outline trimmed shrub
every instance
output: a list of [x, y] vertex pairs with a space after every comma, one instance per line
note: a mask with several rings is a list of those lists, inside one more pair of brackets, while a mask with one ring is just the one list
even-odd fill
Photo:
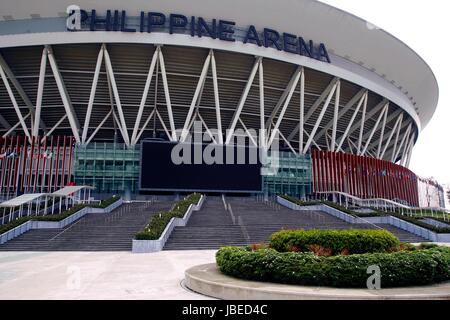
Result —
[[278, 252], [273, 249], [267, 249], [252, 251], [248, 248], [228, 247], [223, 247], [216, 254], [216, 262], [221, 272], [228, 275], [243, 279], [301, 285], [364, 288], [368, 277], [367, 270], [369, 266], [376, 265], [380, 267], [381, 273], [381, 284], [382, 288], [391, 287], [400, 287], [418, 285], [425, 285], [450, 280], [450, 248], [439, 247], [431, 249], [412, 251], [405, 251], [393, 253], [374, 253], [343, 256], [322, 257], [309, 253]]
[[117, 201], [122, 197], [119, 196], [112, 196], [112, 197], [107, 199], [101, 200], [100, 204], [96, 205], [87, 205], [90, 207], [95, 208], [99, 208], [104, 209], [111, 205]]
[[183, 199], [177, 202], [171, 211], [158, 213], [154, 215], [148, 225], [140, 232], [135, 235], [135, 240], [155, 240], [159, 238], [168, 224], [172, 218], [182, 218], [188, 209], [191, 204], [197, 204], [200, 199], [201, 195], [197, 193], [194, 193], [189, 195]]
[[306, 252], [311, 251], [311, 246], [320, 246], [326, 248], [331, 249], [332, 254], [339, 254], [345, 250], [349, 254], [384, 252], [388, 252], [393, 250], [400, 245], [400, 241], [391, 233], [385, 230], [359, 230], [354, 229], [350, 230], [283, 230], [272, 234], [270, 238], [270, 247], [280, 252], [294, 251], [291, 249], [295, 246], [297, 252]]

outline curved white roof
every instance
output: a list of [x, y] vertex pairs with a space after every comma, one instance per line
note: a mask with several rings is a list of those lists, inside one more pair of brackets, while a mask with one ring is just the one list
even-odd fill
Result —
[[313, 0], [279, 0], [275, 1], [249, 0], [191, 0], [187, 1], [147, 0], [40, 0], [33, 1], [23, 0], [1, 0], [0, 5], [0, 20], [23, 19], [64, 16], [67, 5], [76, 4], [85, 9], [97, 9], [100, 13], [110, 9], [127, 10], [127, 15], [136, 16], [142, 11], [158, 11], [166, 14], [173, 13], [201, 16], [207, 19], [217, 18], [235, 21], [237, 26], [244, 27], [253, 24], [258, 30], [266, 27], [282, 32], [286, 32], [324, 43], [331, 54], [339, 56], [377, 74], [379, 78], [396, 87], [399, 94], [404, 96], [417, 111], [420, 122], [419, 127], [424, 127], [432, 117], [436, 108], [439, 94], [437, 81], [431, 69], [421, 57], [405, 44], [390, 34], [353, 15], [323, 3]]

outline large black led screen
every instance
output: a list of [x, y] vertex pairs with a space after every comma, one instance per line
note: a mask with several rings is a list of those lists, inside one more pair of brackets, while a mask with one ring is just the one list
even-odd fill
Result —
[[145, 191], [200, 191], [223, 192], [260, 192], [262, 188], [261, 167], [258, 149], [252, 147], [242, 146], [212, 147], [212, 145], [192, 144], [179, 144], [161, 141], [142, 141], [141, 151], [140, 190]]

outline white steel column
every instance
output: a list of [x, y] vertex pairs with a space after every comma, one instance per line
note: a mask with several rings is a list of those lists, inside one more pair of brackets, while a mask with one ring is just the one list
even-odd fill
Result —
[[304, 122], [304, 108], [305, 80], [305, 73], [304, 68], [302, 68], [300, 80], [300, 105], [299, 126], [299, 154], [303, 154], [303, 146], [304, 140], [303, 142]]
[[152, 79], [155, 67], [158, 56], [158, 51], [159, 50], [155, 49], [150, 65], [145, 85], [140, 104], [135, 123], [132, 135], [131, 141], [131, 145], [135, 145], [138, 139], [136, 139], [138, 132], [143, 112], [151, 83], [151, 79]]
[[[3, 138], [6, 137], [14, 131], [20, 126], [22, 122], [19, 120], [15, 125], [10, 128], [9, 129], [6, 133], [2, 135]], [[30, 118], [31, 112], [31, 110], [24, 118], [23, 116], [23, 120], [26, 120], [29, 116]]]
[[249, 138], [256, 147], [258, 146], [257, 142], [251, 134], [250, 132], [243, 121], [239, 118], [239, 121], [243, 127], [249, 137]]
[[181, 134], [180, 141], [183, 143], [188, 133], [187, 129], [191, 120], [192, 115], [197, 103], [201, 91], [204, 85], [206, 77], [208, 72], [209, 66], [211, 60], [211, 56], [212, 50], [210, 50], [210, 51], [206, 58], [199, 78], [191, 103], [190, 108], [189, 108]]
[[212, 141], [214, 144], [218, 144], [213, 134], [207, 125], [203, 118], [199, 112], [197, 112], [197, 115], [201, 122], [205, 128], [208, 134], [212, 140]]
[[147, 119], [144, 123], [144, 124], [140, 130], [135, 140], [136, 142], [139, 141], [139, 140], [141, 136], [145, 130], [145, 129], [152, 118], [155, 114], [155, 108], [150, 114]]
[[383, 141], [386, 124], [387, 116], [389, 109], [389, 104], [387, 104], [387, 107], [384, 116], [382, 125], [381, 132], [379, 140], [380, 140], [379, 143], [377, 151], [377, 155], [376, 153], [378, 159], [380, 158], [382, 143]]
[[412, 139], [410, 141], [409, 149], [407, 155], [405, 165], [406, 168], [409, 168], [410, 163], [413, 149], [414, 146], [415, 134], [413, 134]]
[[85, 121], [82, 134], [82, 143], [85, 144], [89, 127], [90, 120], [97, 86], [99, 76], [102, 63], [104, 54], [104, 51], [105, 45], [103, 44], [98, 54], [96, 66], [90, 94], [86, 115]]
[[[169, 139], [172, 139], [173, 137], [169, 132], [158, 110], [156, 108], [156, 114], [160, 122], [163, 127], [164, 130]], [[174, 141], [176, 140], [172, 140], [170, 141]]]
[[399, 136], [401, 130], [403, 119], [403, 114], [402, 112], [400, 119], [401, 117], [401, 121], [399, 126], [398, 127], [395, 140], [394, 139], [393, 150], [391, 160], [391, 162], [394, 162], [395, 160], [394, 158], [396, 154], [396, 152]]
[[395, 153], [392, 161], [395, 161], [397, 159], [400, 152], [405, 142], [405, 138], [406, 140], [408, 136], [409, 137], [412, 126], [412, 123], [410, 123], [404, 135], [398, 148], [397, 149], [396, 153]]
[[225, 143], [225, 144], [229, 144], [233, 135], [233, 133], [241, 113], [244, 105], [246, 101], [248, 94], [250, 90], [260, 62], [262, 58], [258, 57], [254, 63], [254, 64], [249, 77], [246, 85], [241, 97], [237, 108], [232, 119], [232, 121], [227, 133], [227, 137]]
[[41, 144], [42, 143], [45, 141], [45, 137], [46, 137], [50, 136], [57, 127], [59, 127], [60, 124], [67, 118], [67, 114], [64, 114], [58, 121], [44, 136], [41, 140]]
[[288, 95], [289, 91], [292, 86], [292, 84], [297, 74], [302, 68], [301, 66], [298, 66], [290, 78], [290, 79], [285, 89], [277, 102], [276, 106], [273, 109], [270, 116], [267, 120], [265, 124], [266, 129], [269, 130], [270, 127], [273, 123], [273, 121], [280, 108], [282, 107], [283, 103]]
[[394, 127], [393, 127], [389, 136], [382, 152], [380, 156], [378, 157], [382, 160], [388, 147], [391, 141], [394, 134], [397, 130], [397, 128], [400, 124], [401, 127], [401, 123], [403, 118], [403, 113], [402, 113], [395, 123]]
[[[167, 77], [164, 60], [160, 45], [157, 49], [159, 51], [158, 55], [159, 57], [159, 61], [160, 69], [162, 77], [164, 90], [165, 94], [166, 103], [171, 131], [171, 136], [168, 137], [171, 138], [171, 141], [176, 141], [177, 139], [176, 131], [174, 121], [172, 108], [168, 84]], [[159, 113], [157, 113], [157, 114], [161, 121], [162, 121], [162, 119]]]
[[75, 113], [66, 89], [55, 59], [52, 50], [50, 46], [47, 46], [48, 56], [49, 61], [60, 95], [66, 112], [68, 116], [69, 123], [73, 134], [77, 144], [80, 144], [81, 142], [79, 134], [79, 123]]
[[219, 92], [217, 74], [216, 61], [214, 56], [214, 52], [215, 51], [211, 50], [211, 68], [213, 80], [214, 96], [215, 101], [216, 117], [217, 121], [218, 141], [219, 144], [223, 144], [223, 134], [222, 129], [221, 112], [220, 107]]
[[340, 141], [336, 149], [336, 151], [340, 151], [344, 142], [346, 137], [347, 137], [349, 131], [352, 126], [355, 119], [363, 103], [366, 103], [368, 94], [367, 91], [361, 98], [354, 112], [346, 129], [343, 135], [342, 136]]
[[25, 135], [26, 135], [30, 142], [31, 142], [31, 140], [29, 132], [24, 119], [22, 115], [19, 107], [16, 100], [4, 71], [2, 66], [0, 66], [0, 74], [5, 86], [11, 101], [18, 117]]
[[317, 120], [314, 126], [312, 131], [309, 136], [309, 138], [307, 142], [303, 151], [304, 154], [308, 151], [311, 144], [314, 138], [316, 132], [325, 113], [336, 90], [339, 80], [337, 80], [335, 84], [333, 86], [329, 94], [328, 95], [327, 99], [324, 104]]
[[39, 134], [39, 130], [40, 118], [42, 106], [42, 100], [45, 80], [47, 60], [47, 57], [48, 53], [47, 48], [44, 47], [41, 58], [40, 69], [39, 75], [38, 88], [36, 102], [35, 115], [34, 120], [33, 131], [32, 135], [36, 138]]
[[260, 134], [259, 132], [260, 138], [259, 136], [260, 147], [264, 149], [262, 150], [267, 150], [266, 143], [266, 138], [265, 117], [265, 107], [264, 86], [264, 79], [263, 64], [262, 60], [260, 60], [259, 65], [259, 84], [260, 106]]
[[367, 97], [364, 102], [363, 107], [361, 122], [361, 126], [360, 127], [358, 143], [356, 151], [357, 153], [357, 155], [359, 155], [361, 150], [362, 144], [362, 140], [365, 122], [366, 113], [367, 109], [368, 95], [367, 93]]
[[366, 152], [371, 141], [373, 137], [373, 136], [377, 130], [380, 122], [382, 118], [387, 110], [388, 106], [388, 103], [386, 103], [386, 104], [383, 108], [370, 134], [368, 139], [367, 140], [364, 148], [360, 155], [363, 156]]
[[336, 140], [336, 136], [338, 117], [339, 108], [340, 98], [340, 87], [341, 85], [340, 80], [337, 84], [335, 100], [334, 109], [333, 123], [333, 127], [331, 139], [331, 151], [335, 152]]
[[270, 138], [267, 145], [267, 148], [271, 148], [270, 147], [275, 137], [276, 131], [277, 131], [286, 111], [291, 99], [297, 85], [300, 78], [300, 73], [302, 72], [302, 68], [298, 68], [295, 73], [293, 82], [290, 85], [289, 91], [283, 106], [282, 110], [281, 110], [274, 128], [272, 129]]
[[[336, 77], [332, 79], [332, 80], [325, 89], [319, 97], [309, 109], [307, 113], [304, 117], [304, 124], [308, 121], [312, 114], [314, 114], [323, 101], [328, 97], [330, 92], [334, 87], [335, 90], [335, 84], [340, 80]], [[288, 140], [292, 140], [296, 134], [298, 132], [299, 132], [300, 125], [298, 124], [293, 130], [287, 138]]]
[[[34, 113], [34, 106], [28, 96], [25, 92], [21, 85], [16, 78], [1, 54], [0, 55], [0, 66], [2, 66], [4, 70], [4, 71], [22, 99], [27, 106], [30, 111], [32, 116], [31, 119], [33, 119]], [[47, 128], [45, 124], [41, 118], [40, 124], [41, 128], [46, 132]]]
[[[367, 91], [367, 90], [363, 88], [355, 94], [343, 108], [339, 111], [338, 115], [338, 119], [339, 119], [349, 111], [361, 98]], [[333, 122], [334, 121], [329, 121], [316, 135], [316, 139], [320, 139], [328, 130], [332, 128]]]
[[89, 138], [88, 139], [86, 143], [87, 144], [91, 143], [90, 142], [95, 136], [100, 129], [104, 124], [109, 117], [110, 117], [113, 112], [112, 108], [109, 112], [100, 123], [96, 128]]
[[104, 51], [104, 55], [106, 66], [107, 72], [109, 76], [109, 80], [110, 80], [113, 92], [118, 113], [119, 113], [119, 117], [121, 125], [122, 133], [126, 146], [130, 146], [130, 141], [122, 107], [114, 74], [111, 61], [109, 55], [107, 48], [105, 46]]

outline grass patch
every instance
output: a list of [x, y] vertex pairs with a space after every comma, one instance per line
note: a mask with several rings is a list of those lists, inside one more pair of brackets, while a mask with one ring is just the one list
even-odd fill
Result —
[[165, 212], [161, 212], [154, 215], [151, 219], [148, 225], [140, 232], [135, 235], [135, 240], [157, 240], [161, 235], [169, 222], [173, 218], [182, 218], [191, 204], [197, 204], [200, 199], [201, 194], [197, 193], [192, 193], [176, 203], [173, 209], [169, 211]]

